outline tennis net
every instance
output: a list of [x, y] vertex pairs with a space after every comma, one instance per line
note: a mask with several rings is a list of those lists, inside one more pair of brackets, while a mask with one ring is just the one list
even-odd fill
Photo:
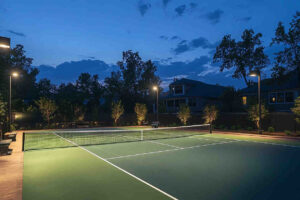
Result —
[[110, 129], [106, 130], [101, 129], [95, 130], [55, 130], [51, 131], [29, 132], [25, 132], [23, 135], [23, 150], [27, 150], [46, 149], [79, 146], [91, 145], [110, 144], [115, 143], [130, 142], [152, 140], [174, 138], [205, 134], [209, 133], [209, 124], [203, 124], [201, 125], [182, 126], [174, 127], [153, 128], [137, 129], [120, 129], [114, 130]]

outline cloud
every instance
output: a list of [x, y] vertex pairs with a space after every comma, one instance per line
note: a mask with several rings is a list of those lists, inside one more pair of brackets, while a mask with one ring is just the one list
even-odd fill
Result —
[[202, 71], [202, 72], [198, 74], [199, 77], [203, 77], [208, 76], [206, 75], [213, 73], [211, 74], [215, 74], [220, 73], [220, 68], [216, 66], [211, 66], [210, 64], [206, 64], [202, 66], [205, 68], [206, 68], [206, 69]]
[[207, 39], [203, 37], [198, 37], [200, 38], [196, 38], [188, 42], [189, 41], [184, 40], [180, 41], [175, 48], [176, 49], [172, 49], [172, 50], [176, 55], [189, 51], [193, 50], [197, 48], [210, 49], [214, 49], [216, 47], [216, 43], [210, 43]]
[[172, 1], [170, 0], [162, 0], [164, 8], [165, 7], [167, 7], [167, 5]]
[[138, 9], [141, 15], [144, 16], [149, 9], [151, 8], [151, 4], [149, 3], [145, 3], [144, 1], [140, 0], [138, 4]]
[[159, 38], [163, 40], [168, 40], [169, 39], [168, 36], [163, 35], [162, 34]]
[[244, 17], [239, 19], [238, 21], [247, 22], [248, 22], [253, 18], [249, 16], [248, 17]]
[[175, 8], [175, 12], [176, 12], [178, 16], [182, 16], [184, 13], [186, 9], [186, 5], [183, 5], [179, 6]]
[[219, 9], [217, 9], [213, 11], [208, 13], [205, 15], [206, 19], [208, 19], [212, 24], [216, 24], [220, 22], [221, 17], [224, 13], [225, 12]]
[[180, 39], [179, 36], [173, 36], [172, 35], [171, 40], [175, 40]]
[[198, 5], [199, 4], [193, 2], [189, 4], [191, 9], [195, 9]]
[[26, 37], [26, 35], [24, 33], [18, 32], [11, 30], [7, 30], [7, 32], [8, 32], [15, 35], [22, 37]]

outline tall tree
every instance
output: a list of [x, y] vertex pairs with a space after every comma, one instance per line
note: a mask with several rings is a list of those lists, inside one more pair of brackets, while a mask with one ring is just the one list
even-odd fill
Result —
[[231, 38], [231, 35], [225, 35], [217, 48], [213, 58], [213, 63], [221, 63], [220, 67], [220, 71], [227, 69], [236, 68], [232, 76], [232, 77], [238, 79], [243, 78], [247, 86], [251, 85], [247, 77], [250, 71], [261, 71], [261, 69], [265, 68], [269, 61], [268, 56], [264, 52], [264, 47], [262, 46], [260, 38], [262, 37], [262, 33], [255, 34], [252, 29], [246, 29], [243, 33], [241, 37], [242, 40], [238, 42]]
[[290, 23], [290, 26], [287, 32], [282, 22], [279, 22], [275, 33], [275, 37], [272, 40], [271, 46], [275, 44], [279, 44], [283, 46], [283, 50], [276, 53], [275, 64], [272, 75], [273, 78], [280, 78], [287, 72], [297, 69], [299, 76], [299, 80], [300, 78], [300, 12], [296, 12], [296, 15], [295, 15]]
[[129, 50], [130, 51], [123, 52], [123, 56], [121, 61], [117, 62], [117, 64], [120, 68], [120, 71], [111, 73], [111, 77], [105, 79], [106, 89], [107, 87], [107, 93], [113, 98], [122, 100], [126, 106], [125, 108], [128, 112], [132, 112], [135, 104], [135, 102], [142, 102], [144, 103], [148, 101], [147, 95], [149, 95], [149, 92], [154, 85], [159, 85], [160, 81], [159, 77], [155, 75], [156, 67], [151, 60], [143, 61], [137, 52], [133, 52]]
[[22, 45], [17, 45], [12, 49], [10, 50], [8, 54], [0, 54], [0, 91], [5, 99], [9, 98], [8, 97], [9, 91], [9, 76], [13, 71], [17, 71], [21, 76], [17, 79], [12, 80], [13, 91], [12, 89], [13, 99], [13, 108], [21, 111], [23, 107], [15, 106], [18, 105], [22, 106], [23, 99], [24, 100], [32, 101], [37, 96], [35, 88], [36, 76], [38, 73], [38, 69], [34, 68], [31, 66], [33, 58], [29, 58], [24, 54], [26, 53]]
[[36, 85], [37, 90], [38, 92], [38, 96], [40, 97], [53, 98], [55, 93], [56, 93], [56, 86], [50, 83], [52, 82], [48, 79], [44, 78], [45, 79], [41, 79]]

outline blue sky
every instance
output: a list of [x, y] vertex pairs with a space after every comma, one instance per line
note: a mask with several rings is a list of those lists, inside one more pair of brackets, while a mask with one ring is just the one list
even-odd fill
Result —
[[[92, 59], [101, 60], [109, 64], [114, 64], [121, 59], [121, 52], [129, 49], [140, 52], [143, 59], [150, 59], [167, 64], [175, 62], [192, 62], [204, 56], [211, 58], [210, 51], [214, 49], [217, 42], [227, 33], [238, 39], [244, 29], [251, 28], [263, 34], [264, 45], [269, 45], [275, 29], [280, 20], [287, 25], [296, 11], [300, 9], [300, 1], [296, 0], [213, 0], [206, 1], [194, 0], [189, 1], [177, 0], [59, 0], [0, 0], [0, 35], [10, 37], [13, 45], [20, 43], [24, 45], [28, 56], [34, 58], [34, 66], [45, 65], [56, 66], [64, 62]], [[201, 71], [195, 72], [204, 74], [215, 69], [208, 61], [202, 65]], [[272, 49], [266, 48], [267, 52], [272, 52]]]

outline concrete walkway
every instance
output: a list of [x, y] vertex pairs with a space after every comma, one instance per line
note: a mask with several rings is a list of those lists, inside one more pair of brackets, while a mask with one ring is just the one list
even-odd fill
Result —
[[22, 193], [23, 171], [23, 163], [22, 140], [22, 134], [20, 131], [17, 135], [16, 142], [12, 142], [9, 149], [13, 149], [12, 155], [2, 156], [0, 156], [0, 200], [22, 200]]

